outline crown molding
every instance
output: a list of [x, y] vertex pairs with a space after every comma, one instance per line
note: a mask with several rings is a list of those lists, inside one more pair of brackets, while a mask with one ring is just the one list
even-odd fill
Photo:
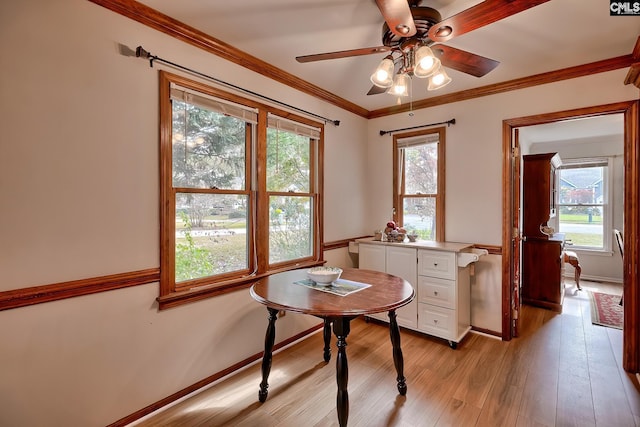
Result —
[[267, 77], [350, 112], [368, 119], [376, 118], [472, 99], [585, 76], [632, 66], [637, 61], [632, 54], [534, 75], [435, 97], [415, 101], [411, 104], [398, 105], [370, 111], [362, 107], [283, 70], [175, 19], [134, 0], [88, 0], [112, 11], [141, 23], [147, 26]]

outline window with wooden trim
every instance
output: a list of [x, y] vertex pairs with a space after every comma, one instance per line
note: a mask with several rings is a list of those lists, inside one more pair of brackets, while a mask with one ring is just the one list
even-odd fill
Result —
[[394, 135], [393, 146], [393, 177], [394, 217], [395, 221], [409, 232], [415, 232], [421, 240], [444, 241], [445, 150], [445, 127], [414, 132]]
[[579, 159], [563, 159], [563, 163], [557, 171], [558, 175], [556, 192], [557, 198], [556, 204], [557, 212], [555, 223], [558, 232], [564, 234], [567, 243], [572, 249], [611, 252], [611, 237], [613, 232], [611, 214], [609, 179], [609, 165], [612, 161], [608, 158], [583, 158]]
[[200, 298], [246, 285], [257, 278], [278, 271], [316, 264], [321, 261], [322, 230], [320, 169], [322, 154], [322, 125], [284, 111], [161, 71], [161, 294], [159, 300], [161, 304], [179, 298], [188, 302], [190, 293]]

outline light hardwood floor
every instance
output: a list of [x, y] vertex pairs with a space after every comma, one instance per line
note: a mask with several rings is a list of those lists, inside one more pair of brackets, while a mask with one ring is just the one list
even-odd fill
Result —
[[[636, 377], [623, 371], [621, 367], [622, 334], [620, 330], [591, 325], [587, 291], [577, 292], [569, 281], [562, 315], [529, 306], [523, 307], [521, 336], [507, 343], [480, 334], [470, 334], [454, 351], [443, 341], [403, 330], [402, 341], [408, 390], [404, 397], [397, 393], [388, 329], [385, 325], [354, 319], [348, 341], [350, 414], [349, 427], [397, 426], [406, 427], [447, 426], [576, 426], [628, 427], [640, 425], [640, 395]], [[142, 422], [137, 426], [218, 426], [269, 427], [336, 426], [335, 338], [332, 342], [333, 359], [326, 365], [322, 358], [322, 334], [315, 335], [273, 356], [268, 400], [263, 404], [258, 403], [258, 385], [261, 378], [259, 363]], [[584, 281], [583, 288], [621, 294], [621, 285], [606, 285]]]

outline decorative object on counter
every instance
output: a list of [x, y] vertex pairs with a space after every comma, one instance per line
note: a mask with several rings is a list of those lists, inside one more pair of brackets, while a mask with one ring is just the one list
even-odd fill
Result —
[[406, 236], [406, 234], [405, 233], [401, 233], [396, 230], [392, 230], [388, 235], [387, 233], [387, 241], [389, 242], [400, 243], [404, 241]]
[[382, 241], [383, 230], [375, 230], [374, 233], [374, 241]]
[[406, 236], [406, 231], [404, 228], [400, 227], [393, 221], [389, 221], [386, 226], [384, 233], [386, 237], [386, 241], [391, 242], [403, 242]]
[[407, 234], [407, 238], [409, 239], [409, 242], [416, 242], [418, 238], [418, 234], [414, 231], [412, 231]]
[[343, 270], [337, 267], [320, 266], [311, 268], [307, 272], [308, 278], [318, 284], [329, 285], [334, 281], [338, 280]]
[[540, 227], [540, 231], [544, 234], [548, 236], [552, 236], [555, 232], [554, 228], [544, 224], [541, 224]]

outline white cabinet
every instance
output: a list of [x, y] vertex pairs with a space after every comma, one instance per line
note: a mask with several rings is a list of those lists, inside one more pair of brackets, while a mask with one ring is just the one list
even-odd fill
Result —
[[386, 271], [386, 247], [382, 245], [368, 244], [359, 244], [358, 254], [359, 252], [359, 268], [384, 272]]
[[469, 266], [459, 267], [456, 253], [427, 250], [418, 250], [418, 330], [446, 339], [453, 349], [461, 341], [471, 328], [470, 321], [470, 285]]
[[[417, 271], [417, 260], [416, 249], [396, 246], [389, 246], [373, 244], [359, 244], [359, 268], [385, 272], [404, 279], [416, 289]], [[413, 329], [417, 329], [417, 303], [415, 299], [408, 304], [396, 310], [397, 320], [398, 324], [405, 327]], [[387, 312], [370, 315], [371, 317], [384, 321], [389, 321]]]
[[[407, 280], [416, 289], [416, 298], [409, 304], [396, 311], [398, 323], [402, 326], [442, 338], [447, 340], [452, 348], [456, 348], [457, 345], [471, 329], [470, 320], [470, 280], [468, 262], [459, 262], [460, 251], [467, 250], [472, 245], [431, 242], [429, 249], [422, 249], [419, 245], [413, 246], [407, 244], [372, 242], [359, 242], [359, 268], [383, 271]], [[381, 313], [370, 316], [388, 322], [388, 313]]]
[[[395, 246], [386, 246], [386, 272], [392, 275], [400, 277], [409, 282], [416, 290], [417, 272], [416, 249], [412, 248], [399, 247]], [[410, 303], [396, 310], [398, 324], [413, 329], [417, 328], [417, 302], [415, 298]]]
[[419, 275], [424, 276], [446, 279], [455, 280], [457, 264], [456, 259], [456, 253], [430, 250], [420, 250], [418, 253], [419, 259], [418, 263], [419, 267]]

